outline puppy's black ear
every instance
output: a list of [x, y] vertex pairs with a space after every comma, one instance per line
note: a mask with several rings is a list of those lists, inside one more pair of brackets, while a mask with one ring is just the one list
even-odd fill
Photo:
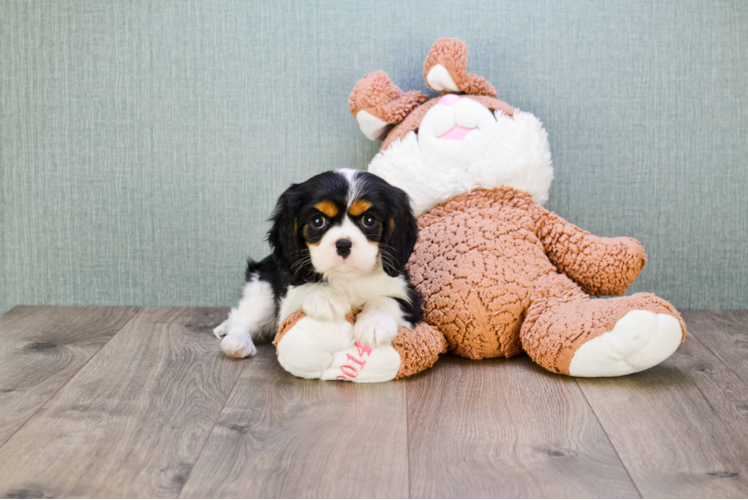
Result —
[[297, 184], [292, 184], [278, 199], [274, 212], [271, 218], [272, 225], [267, 238], [273, 252], [273, 258], [283, 271], [293, 275], [295, 262], [302, 258], [302, 244], [298, 233], [296, 216], [299, 200]]
[[389, 276], [396, 277], [403, 271], [412, 253], [417, 241], [418, 233], [417, 221], [412, 211], [409, 198], [405, 192], [392, 186], [395, 196], [392, 204], [393, 210], [392, 216], [385, 224], [382, 252], [388, 254], [382, 260], [384, 270]]

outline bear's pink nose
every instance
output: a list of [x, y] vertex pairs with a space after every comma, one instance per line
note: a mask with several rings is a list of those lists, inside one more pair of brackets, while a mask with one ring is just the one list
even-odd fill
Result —
[[458, 95], [452, 94], [446, 94], [437, 102], [442, 105], [449, 106], [455, 104], [461, 100], [461, 99]]

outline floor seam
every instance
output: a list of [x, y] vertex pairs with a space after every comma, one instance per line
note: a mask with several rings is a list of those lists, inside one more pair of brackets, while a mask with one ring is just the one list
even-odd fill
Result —
[[191, 475], [195, 468], [217, 424], [217, 423], [226, 407], [226, 406], [232, 395], [244, 369], [249, 364], [245, 361], [241, 369], [218, 414], [206, 437], [204, 442], [198, 454], [192, 464], [192, 466], [176, 498], [182, 498], [182, 494], [190, 479]]
[[412, 494], [411, 483], [411, 471], [410, 448], [410, 437], [409, 414], [409, 395], [408, 391], [409, 381], [407, 378], [405, 381], [405, 394], [406, 404], [405, 408], [406, 412], [406, 443], [407, 465], [407, 474], [408, 494], [408, 498], [411, 499], [413, 498]]
[[712, 349], [700, 339], [698, 335], [691, 331], [691, 336], [695, 338], [697, 342], [716, 358], [717, 360], [731, 372], [745, 385], [748, 386], [748, 381], [743, 379], [743, 376], [739, 373], [722, 358], [717, 352]]
[[48, 404], [51, 399], [52, 399], [80, 373], [84, 368], [110, 341], [130, 324], [140, 313], [145, 308], [141, 307], [137, 307], [135, 313], [105, 342], [101, 345], [99, 349], [90, 356], [67, 381], [66, 381], [46, 400], [2, 443], [0, 445], [0, 450], [42, 409]]
[[576, 384], [597, 422], [607, 439], [611, 447], [614, 451], [620, 463], [638, 494], [641, 499], [645, 498], [639, 488], [625, 464], [607, 432], [602, 422], [597, 415], [594, 408], [588, 399], [578, 380], [574, 379]]

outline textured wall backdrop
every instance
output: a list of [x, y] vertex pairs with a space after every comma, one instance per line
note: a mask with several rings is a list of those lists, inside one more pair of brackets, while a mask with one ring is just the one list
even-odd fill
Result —
[[382, 68], [404, 89], [426, 89], [421, 66], [431, 44], [440, 36], [460, 37], [469, 44], [470, 70], [491, 80], [503, 100], [538, 115], [549, 131], [556, 172], [549, 208], [598, 235], [630, 235], [644, 242], [650, 261], [632, 291], [652, 290], [682, 308], [748, 308], [748, 1], [496, 1], [466, 0], [459, 2], [381, 0], [364, 2], [302, 1], [52, 1], [6, 0], [0, 3], [0, 205], [2, 265], [0, 313], [17, 304], [231, 305], [238, 297], [245, 256], [265, 254], [266, 219], [276, 198], [287, 185], [329, 168], [365, 168], [379, 146], [363, 139], [347, 109], [347, 97], [355, 82], [367, 72]]

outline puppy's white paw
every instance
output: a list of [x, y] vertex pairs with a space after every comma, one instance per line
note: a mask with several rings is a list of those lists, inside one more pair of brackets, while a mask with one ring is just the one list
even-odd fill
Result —
[[237, 358], [244, 358], [253, 356], [258, 352], [253, 342], [249, 331], [243, 330], [245, 331], [232, 331], [230, 335], [225, 336], [221, 342], [221, 349], [227, 356]]
[[398, 325], [396, 320], [392, 315], [384, 313], [380, 311], [372, 312], [368, 312], [364, 311], [357, 316], [353, 329], [353, 336], [359, 342], [367, 346], [376, 347], [381, 345], [390, 344], [397, 335], [398, 331]]
[[302, 305], [303, 311], [311, 318], [322, 321], [331, 321], [337, 319], [344, 318], [350, 311], [350, 305], [343, 295], [335, 291], [322, 289], [312, 291], [304, 297]]
[[229, 319], [227, 319], [224, 321], [219, 325], [213, 329], [213, 332], [216, 337], [216, 338], [220, 339], [224, 337], [228, 334], [229, 326]]

